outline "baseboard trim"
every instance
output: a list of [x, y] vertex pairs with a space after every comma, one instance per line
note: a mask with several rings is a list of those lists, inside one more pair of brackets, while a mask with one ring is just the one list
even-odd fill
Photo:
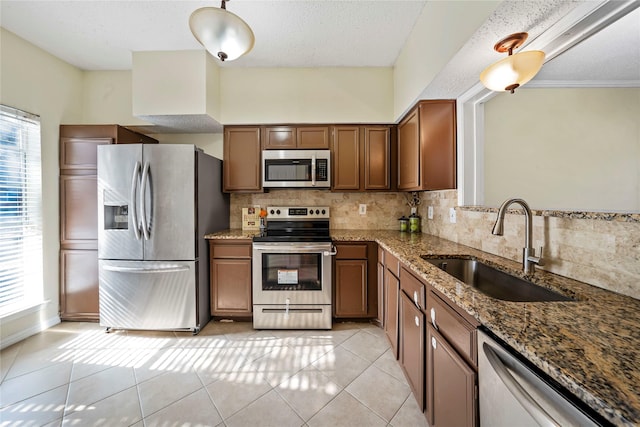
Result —
[[45, 330], [61, 322], [60, 317], [56, 315], [56, 316], [50, 318], [42, 321], [38, 324], [2, 339], [0, 345], [0, 349], [4, 349], [29, 337]]

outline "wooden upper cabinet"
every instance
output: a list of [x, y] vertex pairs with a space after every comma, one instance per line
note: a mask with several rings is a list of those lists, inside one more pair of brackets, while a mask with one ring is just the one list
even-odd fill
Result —
[[337, 126], [333, 128], [333, 140], [332, 144], [333, 162], [332, 168], [333, 170], [333, 190], [360, 190], [360, 165], [361, 161], [360, 138], [360, 128], [357, 126]]
[[420, 164], [419, 160], [420, 154], [419, 129], [419, 113], [418, 108], [414, 108], [398, 125], [398, 190], [420, 190]]
[[264, 138], [264, 149], [295, 149], [297, 145], [296, 138], [297, 135], [295, 127], [265, 127], [263, 132]]
[[231, 191], [238, 192], [258, 192], [262, 191], [261, 180], [261, 154], [260, 127], [225, 127], [224, 135], [223, 190], [227, 192]]
[[111, 144], [115, 141], [111, 138], [84, 138], [60, 137], [60, 169], [63, 170], [69, 169], [74, 170], [93, 169], [97, 169], [97, 146]]
[[391, 189], [391, 145], [390, 128], [387, 126], [379, 127], [364, 127], [364, 190], [387, 190]]
[[332, 190], [339, 191], [392, 190], [391, 165], [392, 147], [391, 126], [336, 126], [332, 128], [333, 180]]
[[263, 149], [329, 149], [329, 126], [268, 126], [263, 128]]
[[456, 121], [455, 100], [427, 100], [419, 102], [417, 106], [407, 114], [398, 126], [398, 190], [413, 191], [452, 189], [456, 188]]
[[329, 126], [319, 126], [315, 127], [296, 127], [297, 147], [303, 149], [329, 149]]

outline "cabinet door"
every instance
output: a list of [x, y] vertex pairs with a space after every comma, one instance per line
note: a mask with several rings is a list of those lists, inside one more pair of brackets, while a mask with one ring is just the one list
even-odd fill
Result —
[[252, 312], [251, 285], [251, 260], [245, 259], [211, 259], [211, 315], [229, 315], [250, 316]]
[[364, 127], [364, 190], [386, 190], [390, 189], [390, 157], [391, 153], [390, 142], [390, 129], [387, 127]]
[[93, 175], [61, 175], [60, 180], [60, 244], [65, 245], [73, 244], [75, 249], [97, 249], [98, 227], [97, 222], [97, 177]]
[[266, 127], [264, 130], [264, 149], [293, 149], [297, 147], [296, 135], [296, 128], [292, 127]]
[[427, 384], [428, 384], [427, 419], [431, 427], [472, 427], [477, 425], [477, 404], [476, 391], [477, 381], [476, 374], [437, 331], [429, 323], [428, 331]]
[[398, 126], [398, 190], [418, 190], [420, 187], [420, 151], [419, 118], [418, 109], [414, 109]]
[[424, 350], [425, 328], [424, 314], [417, 308], [409, 297], [404, 292], [400, 292], [401, 296], [400, 322], [400, 358], [401, 366], [404, 371], [416, 399], [421, 410], [424, 410], [425, 401], [424, 396], [424, 378], [425, 356]]
[[421, 184], [422, 190], [433, 190], [452, 189], [456, 188], [456, 123], [455, 100], [438, 100], [436, 101], [421, 101], [420, 106], [420, 137], [422, 154], [420, 168], [422, 176]]
[[300, 127], [296, 128], [297, 147], [303, 149], [329, 149], [329, 126], [319, 126], [317, 127]]
[[398, 360], [398, 318], [399, 292], [400, 284], [398, 278], [387, 269], [386, 268], [384, 281], [385, 287], [385, 301], [384, 305], [385, 309], [385, 332], [391, 344], [394, 355]]
[[335, 260], [335, 317], [364, 317], [368, 315], [367, 274], [367, 260]]
[[360, 178], [360, 131], [358, 126], [346, 126], [344, 127], [334, 127], [333, 132], [333, 190], [359, 190], [361, 185]]
[[99, 314], [98, 255], [97, 250], [60, 250], [60, 316], [62, 320], [99, 320]]
[[224, 139], [224, 160], [223, 164], [224, 186], [224, 191], [253, 192], [257, 192], [261, 191], [261, 162], [260, 131], [260, 127], [240, 127], [238, 128], [226, 128]]
[[78, 138], [62, 137], [60, 140], [60, 157], [59, 161], [61, 170], [74, 170], [91, 169], [95, 170], [97, 167], [97, 146], [114, 143], [112, 138]]

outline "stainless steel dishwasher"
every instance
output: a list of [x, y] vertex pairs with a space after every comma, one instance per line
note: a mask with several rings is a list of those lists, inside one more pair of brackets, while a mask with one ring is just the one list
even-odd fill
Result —
[[478, 334], [478, 343], [480, 424], [484, 427], [543, 426], [597, 426], [601, 424], [565, 397], [540, 375], [514, 356], [511, 351], [479, 329]]

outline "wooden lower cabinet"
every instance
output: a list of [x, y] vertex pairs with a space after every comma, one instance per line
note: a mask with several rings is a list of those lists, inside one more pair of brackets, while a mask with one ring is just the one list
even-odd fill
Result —
[[427, 412], [427, 420], [431, 427], [470, 427], [478, 425], [477, 418], [477, 398], [476, 394], [477, 380], [477, 375], [474, 369], [470, 367], [449, 343], [429, 324], [427, 329], [428, 355], [426, 363], [428, 391]]
[[346, 243], [335, 243], [336, 253], [334, 264], [334, 287], [333, 291], [334, 317], [339, 318], [376, 318], [378, 313], [377, 284], [376, 277], [377, 255], [377, 246], [374, 242], [355, 243], [350, 242]]
[[211, 291], [211, 315], [219, 317], [252, 317], [252, 263], [251, 256], [252, 246], [250, 240], [210, 240], [210, 269]]
[[400, 338], [400, 363], [418, 404], [421, 410], [425, 410], [425, 362], [425, 348], [424, 344], [425, 338], [425, 317], [422, 311], [416, 307], [414, 303], [405, 292], [401, 292], [400, 301], [400, 329], [402, 332]]
[[366, 317], [368, 313], [367, 286], [367, 260], [335, 260], [335, 274], [336, 286], [334, 312], [335, 317]]
[[98, 255], [97, 250], [64, 250], [60, 250], [60, 307], [61, 317], [65, 320], [99, 320], [98, 293]]

